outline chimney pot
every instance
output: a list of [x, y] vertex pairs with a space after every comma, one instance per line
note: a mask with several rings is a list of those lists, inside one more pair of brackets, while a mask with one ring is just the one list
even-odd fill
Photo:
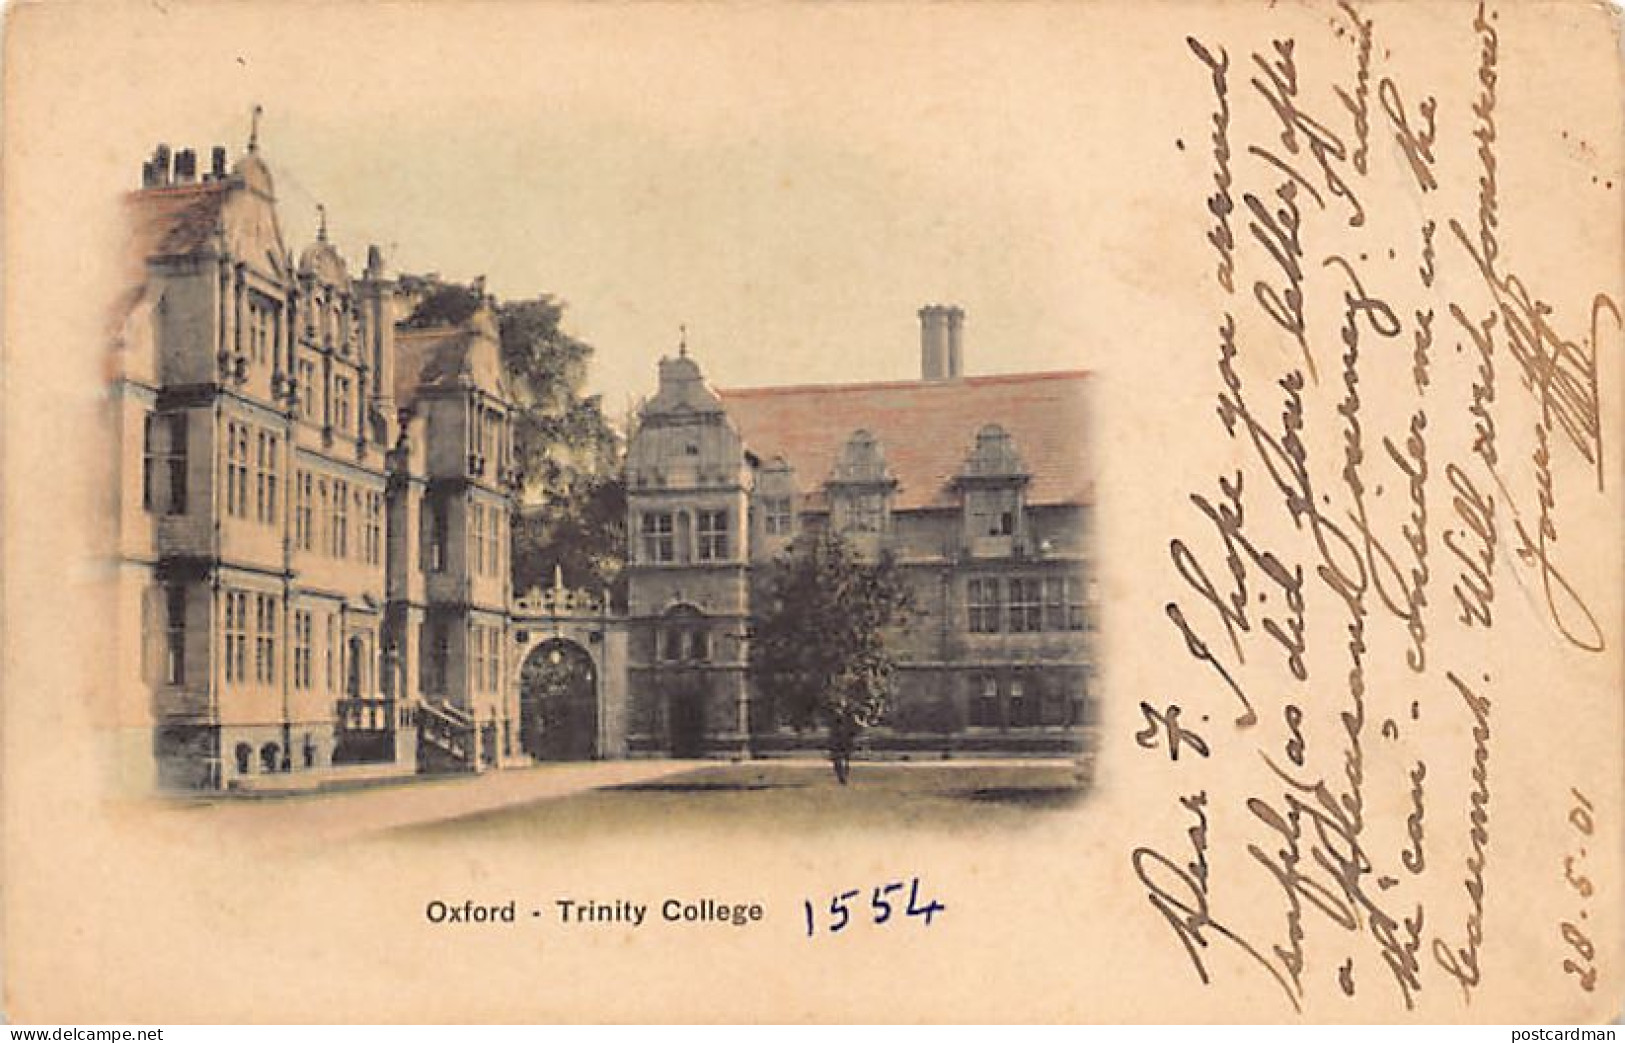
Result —
[[211, 174], [216, 179], [224, 179], [226, 174], [227, 149], [223, 146], [215, 145], [211, 150]]
[[918, 315], [921, 322], [921, 378], [927, 382], [958, 378], [961, 374], [961, 327], [964, 311], [956, 306], [929, 304], [919, 310]]
[[153, 184], [160, 186], [169, 184], [171, 175], [171, 150], [167, 144], [160, 143], [156, 146], [152, 160], [153, 174]]

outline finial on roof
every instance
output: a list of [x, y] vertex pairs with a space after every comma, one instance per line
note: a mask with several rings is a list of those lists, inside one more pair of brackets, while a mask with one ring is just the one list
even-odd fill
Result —
[[257, 153], [257, 142], [260, 118], [263, 112], [262, 105], [254, 104], [251, 115], [251, 130], [247, 147], [249, 153]]
[[687, 358], [686, 324], [680, 324], [679, 329], [680, 333], [679, 354], [680, 358]]
[[325, 205], [317, 202], [316, 207], [318, 214], [318, 220], [317, 241], [323, 243], [327, 242], [327, 219]]

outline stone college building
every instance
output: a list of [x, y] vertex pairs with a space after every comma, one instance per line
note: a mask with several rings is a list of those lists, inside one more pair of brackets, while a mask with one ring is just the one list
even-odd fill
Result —
[[422, 771], [480, 771], [553, 758], [767, 756], [820, 749], [821, 736], [792, 732], [746, 674], [755, 577], [799, 532], [834, 526], [868, 552], [892, 551], [905, 569], [917, 612], [890, 637], [902, 663], [891, 719], [864, 739], [875, 755], [1067, 754], [1075, 750], [1090, 713], [1089, 476], [1082, 438], [1088, 381], [1082, 372], [963, 377], [963, 313], [940, 305], [922, 309], [919, 381], [715, 391], [685, 349], [660, 363], [657, 392], [644, 406], [628, 452], [629, 611], [614, 614], [602, 592], [512, 590], [509, 523], [522, 485], [511, 446], [513, 410], [490, 301], [459, 326], [409, 327], [421, 281], [389, 277], [376, 247], [354, 273], [321, 231], [296, 257], [282, 239], [271, 175], [252, 141], [240, 158], [157, 147], [130, 197], [131, 278], [113, 318], [120, 705], [115, 758], [126, 789], [278, 790]]
[[818, 746], [822, 737], [788, 732], [768, 692], [753, 691], [746, 674], [754, 576], [801, 532], [833, 527], [869, 556], [888, 550], [900, 563], [913, 601], [913, 616], [889, 637], [901, 663], [889, 725], [867, 736], [868, 749], [1067, 754], [1087, 716], [1089, 603], [1086, 562], [1090, 483], [1081, 439], [1088, 379], [1082, 372], [963, 377], [962, 311], [932, 305], [921, 310], [921, 380], [713, 391], [686, 353], [661, 362], [658, 393], [645, 406], [625, 464], [630, 508], [631, 750], [636, 753], [760, 755]]

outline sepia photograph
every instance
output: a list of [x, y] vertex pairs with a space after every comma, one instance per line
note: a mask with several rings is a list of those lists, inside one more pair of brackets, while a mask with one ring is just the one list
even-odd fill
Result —
[[[608, 829], [617, 815], [687, 815], [963, 822], [1065, 802], [1083, 791], [1092, 702], [1087, 370], [1003, 371], [1042, 354], [1018, 345], [1024, 325], [984, 335], [981, 359], [963, 306], [928, 302], [861, 333], [890, 379], [842, 380], [839, 346], [867, 306], [925, 296], [927, 286], [878, 286], [837, 263], [808, 314], [805, 286], [777, 307], [771, 272], [751, 293], [799, 329], [726, 328], [725, 287], [688, 297], [711, 331], [702, 339], [675, 310], [665, 342], [609, 325], [630, 349], [602, 376], [589, 332], [572, 325], [569, 283], [499, 298], [484, 275], [395, 271], [376, 242], [348, 260], [338, 247], [343, 217], [317, 201], [308, 242], [286, 239], [272, 135], [256, 102], [238, 147], [154, 144], [127, 195], [131, 284], [114, 305], [110, 398], [117, 463], [119, 770], [125, 786], [171, 796], [266, 797], [329, 792], [364, 824], [373, 795], [337, 793], [418, 780], [506, 772], [501, 799], [514, 822], [590, 816]], [[388, 211], [389, 235], [452, 239], [457, 256], [479, 256], [434, 209]], [[746, 228], [764, 254], [807, 252], [773, 211]], [[673, 256], [734, 251], [694, 219], [671, 228]], [[775, 372], [781, 384], [725, 388], [706, 377], [707, 364], [724, 373]], [[996, 293], [977, 272], [935, 268], [939, 279], [983, 300]], [[776, 190], [786, 207], [839, 207], [813, 186]], [[489, 787], [468, 786], [468, 810], [499, 826]], [[727, 175], [750, 192], [768, 172], [745, 163]], [[613, 280], [614, 250], [587, 262]], [[548, 764], [617, 762], [561, 775]], [[927, 241], [910, 252], [933, 260], [942, 247]], [[676, 299], [682, 290], [654, 285], [652, 299]], [[456, 817], [444, 802], [425, 817]]]

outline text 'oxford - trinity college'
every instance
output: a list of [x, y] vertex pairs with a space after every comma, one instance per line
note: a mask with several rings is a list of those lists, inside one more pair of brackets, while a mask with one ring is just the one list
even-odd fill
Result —
[[510, 571], [511, 525], [525, 486], [514, 449], [515, 394], [505, 373], [490, 299], [460, 324], [407, 326], [426, 281], [389, 275], [376, 247], [356, 275], [321, 230], [296, 258], [283, 242], [269, 169], [253, 141], [237, 160], [159, 146], [130, 197], [131, 277], [114, 318], [119, 716], [110, 755], [128, 789], [280, 790], [416, 772], [484, 771], [555, 759], [768, 756], [817, 753], [822, 735], [795, 730], [747, 671], [753, 607], [763, 569], [797, 534], [834, 526], [866, 554], [893, 553], [914, 601], [908, 620], [886, 636], [899, 661], [889, 719], [864, 737], [873, 756], [1070, 755], [1092, 720], [1088, 541], [1092, 484], [1083, 437], [1088, 379], [1081, 371], [965, 377], [962, 310], [937, 304], [920, 309], [920, 380], [715, 390], [685, 349], [659, 362], [658, 387], [642, 407], [626, 455], [627, 603], [555, 584], [515, 592]]

